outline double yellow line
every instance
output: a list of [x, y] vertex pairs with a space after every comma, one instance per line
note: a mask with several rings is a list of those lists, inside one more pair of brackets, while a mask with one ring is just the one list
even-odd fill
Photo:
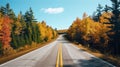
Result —
[[56, 63], [56, 67], [63, 67], [63, 63], [62, 52], [62, 44], [59, 44], [58, 52], [57, 57]]

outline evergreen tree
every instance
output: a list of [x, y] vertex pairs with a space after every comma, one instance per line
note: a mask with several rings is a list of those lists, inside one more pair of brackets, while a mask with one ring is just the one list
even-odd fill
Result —
[[0, 9], [0, 14], [1, 12], [4, 16], [5, 14], [5, 7], [1, 6]]
[[111, 15], [113, 16], [109, 19], [111, 24], [114, 24], [111, 26], [112, 30], [111, 31], [115, 33], [113, 36], [110, 36], [113, 41], [112, 40], [112, 45], [114, 48], [114, 52], [112, 53], [119, 54], [120, 54], [119, 48], [120, 46], [120, 18], [119, 20], [120, 16], [119, 18], [120, 12], [120, 0], [110, 0], [112, 3], [112, 7], [110, 7], [113, 15]]
[[5, 15], [9, 16], [10, 18], [15, 20], [15, 14], [11, 8], [10, 7], [9, 3], [7, 3], [6, 6], [5, 11]]
[[99, 3], [96, 11], [93, 17], [94, 20], [98, 22], [102, 13], [103, 9], [103, 8]]
[[34, 17], [33, 12], [31, 7], [29, 10], [29, 11], [26, 12], [24, 17], [25, 21], [26, 22], [30, 23], [34, 21], [35, 20]]
[[110, 9], [111, 8], [107, 5], [105, 5], [105, 7], [103, 11], [108, 12]]

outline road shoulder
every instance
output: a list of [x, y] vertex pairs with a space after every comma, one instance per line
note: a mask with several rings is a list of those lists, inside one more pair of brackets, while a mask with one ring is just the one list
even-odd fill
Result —
[[119, 62], [120, 58], [120, 57], [116, 57], [118, 58], [112, 56], [103, 54], [98, 51], [95, 51], [87, 47], [83, 46], [80, 44], [72, 43], [73, 45], [81, 49], [82, 50], [86, 51], [91, 54], [99, 58], [112, 64], [118, 67], [120, 67], [120, 60]]

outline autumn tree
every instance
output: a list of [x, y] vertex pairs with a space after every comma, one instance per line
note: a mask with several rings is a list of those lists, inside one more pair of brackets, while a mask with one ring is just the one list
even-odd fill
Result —
[[11, 36], [11, 25], [10, 27], [11, 21], [8, 16], [5, 16], [3, 20], [4, 23], [1, 25], [3, 25], [2, 30], [3, 34], [2, 38], [3, 38], [2, 40], [3, 48], [7, 49], [5, 48], [10, 47], [10, 43], [11, 39], [10, 34]]
[[3, 47], [2, 42], [2, 37], [3, 35], [2, 30], [3, 18], [2, 13], [0, 13], [0, 54], [2, 54], [2, 45]]
[[1, 16], [0, 19], [1, 19], [0, 23], [1, 23], [0, 36], [0, 46], [1, 46], [0, 50], [2, 50], [2, 54], [7, 55], [8, 55], [14, 52], [14, 51], [10, 45], [11, 39], [10, 35], [11, 37], [11, 24], [12, 20], [7, 16]]
[[43, 22], [39, 22], [38, 25], [39, 26], [40, 36], [39, 36], [41, 40], [41, 41], [45, 42], [43, 41], [48, 41], [56, 37], [57, 36], [57, 32], [55, 31], [53, 30], [55, 29], [50, 28], [52, 27], [47, 26], [45, 21], [41, 21]]
[[18, 17], [16, 21], [15, 22], [15, 29], [14, 33], [17, 35], [19, 35], [20, 34], [22, 29], [22, 25], [20, 21], [21, 20], [21, 16], [22, 15], [18, 14]]
[[104, 24], [99, 22], [95, 22], [92, 18], [88, 16], [88, 17], [83, 14], [84, 17], [81, 21], [78, 17], [69, 28], [67, 32], [68, 38], [69, 39], [73, 41], [75, 41], [82, 44], [83, 45], [90, 47], [93, 47], [97, 49], [100, 48], [100, 50], [103, 49], [105, 49], [108, 45], [109, 38], [106, 32], [108, 31], [108, 29]]

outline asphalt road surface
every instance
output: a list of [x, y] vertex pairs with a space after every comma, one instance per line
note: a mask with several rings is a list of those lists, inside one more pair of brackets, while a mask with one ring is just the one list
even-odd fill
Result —
[[59, 50], [57, 49], [60, 48], [59, 45], [60, 43], [62, 46], [62, 51], [61, 51], [62, 53], [63, 67], [115, 67], [115, 66], [111, 64], [96, 57], [88, 53], [87, 52], [76, 47], [66, 40], [64, 39], [63, 35], [60, 35], [55, 41], [43, 47], [28, 53], [24, 55], [12, 60], [0, 65], [0, 67], [56, 67], [57, 54]]

